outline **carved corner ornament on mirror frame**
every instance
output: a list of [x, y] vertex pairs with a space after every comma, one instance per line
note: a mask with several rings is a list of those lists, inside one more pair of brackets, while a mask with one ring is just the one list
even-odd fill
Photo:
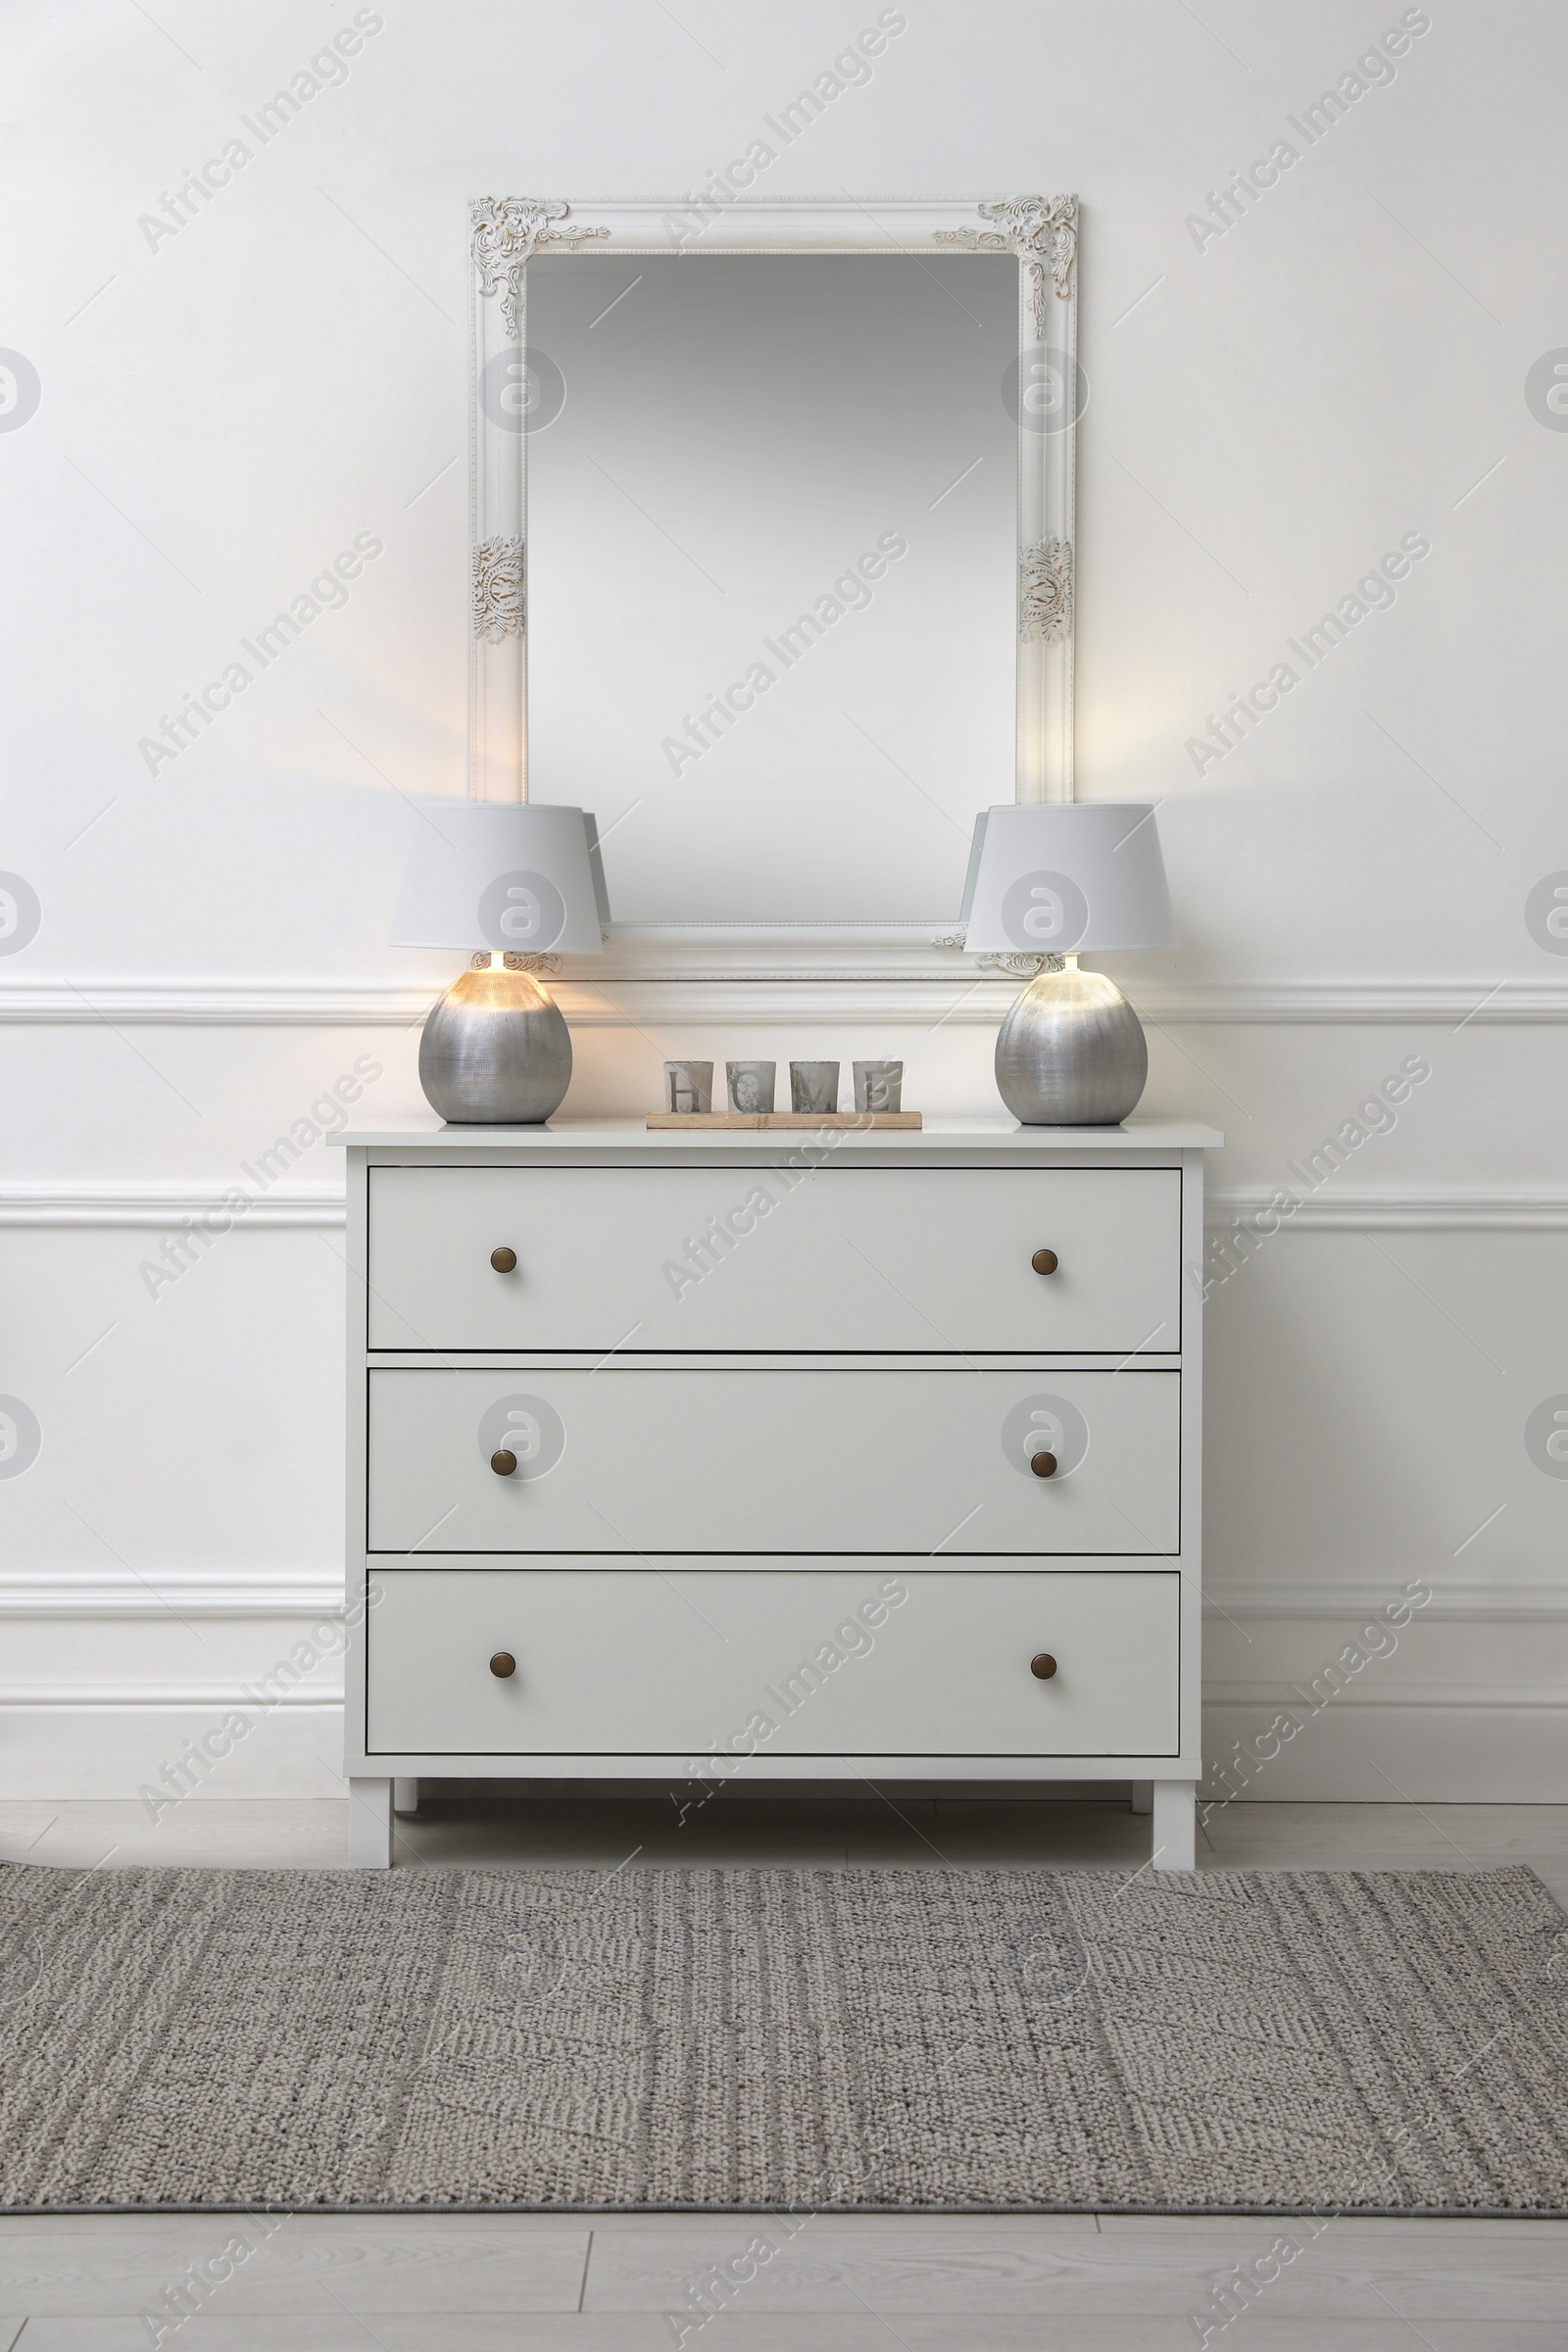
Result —
[[[901, 199], [682, 202], [562, 199], [488, 195], [469, 199], [471, 352], [470, 445], [469, 796], [486, 801], [527, 798], [526, 400], [526, 268], [534, 252], [611, 251], [633, 256], [714, 253], [890, 254], [1012, 253], [1018, 265], [1016, 796], [1023, 802], [1073, 797], [1074, 467], [1079, 384], [1077, 350], [1078, 198], [1068, 195], [958, 200]], [[962, 934], [911, 923], [612, 926], [607, 958], [583, 969], [624, 980], [932, 981], [934, 947], [955, 982], [971, 981], [976, 965], [957, 966]]]

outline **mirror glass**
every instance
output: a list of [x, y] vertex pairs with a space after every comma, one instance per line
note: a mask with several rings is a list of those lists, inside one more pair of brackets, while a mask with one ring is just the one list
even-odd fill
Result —
[[1017, 423], [1007, 402], [1018, 346], [1016, 266], [1010, 256], [594, 255], [534, 258], [527, 267], [527, 639], [530, 793], [597, 812], [613, 915], [618, 923], [950, 922], [957, 916], [975, 810], [1014, 795]]

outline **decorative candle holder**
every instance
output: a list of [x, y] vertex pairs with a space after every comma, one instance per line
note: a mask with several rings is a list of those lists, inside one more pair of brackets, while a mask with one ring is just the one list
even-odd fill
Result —
[[771, 1060], [733, 1060], [725, 1062], [729, 1110], [738, 1113], [771, 1113], [774, 1109], [776, 1075], [776, 1063]]
[[668, 1112], [683, 1114], [710, 1114], [711, 1109], [713, 1063], [710, 1060], [665, 1061], [665, 1107]]
[[793, 1111], [800, 1113], [834, 1113], [837, 1108], [840, 1069], [839, 1061], [813, 1061], [792, 1060], [790, 1064], [791, 1103]]
[[859, 1112], [896, 1112], [902, 1108], [903, 1062], [899, 1060], [865, 1061], [857, 1060], [854, 1064], [855, 1107]]

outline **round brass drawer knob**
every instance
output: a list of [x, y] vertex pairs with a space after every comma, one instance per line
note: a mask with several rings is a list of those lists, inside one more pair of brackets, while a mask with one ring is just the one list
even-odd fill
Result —
[[501, 1273], [510, 1273], [515, 1269], [517, 1263], [516, 1252], [509, 1247], [501, 1247], [491, 1251], [490, 1262], [493, 1269]]
[[1049, 1249], [1043, 1249], [1034, 1252], [1030, 1261], [1034, 1271], [1043, 1276], [1049, 1276], [1057, 1270], [1059, 1262], [1057, 1254]]
[[512, 1653], [501, 1651], [491, 1656], [489, 1663], [489, 1669], [492, 1675], [499, 1679], [509, 1679], [516, 1672], [516, 1661]]
[[503, 1448], [495, 1452], [490, 1458], [490, 1466], [496, 1475], [509, 1478], [515, 1472], [517, 1465], [516, 1456], [511, 1450]]
[[1031, 1456], [1030, 1467], [1034, 1475], [1042, 1479], [1054, 1477], [1056, 1473], [1058, 1465], [1056, 1455], [1047, 1450], [1042, 1450]]
[[1048, 1653], [1039, 1653], [1031, 1659], [1030, 1670], [1034, 1677], [1043, 1681], [1053, 1679], [1058, 1670], [1055, 1658]]

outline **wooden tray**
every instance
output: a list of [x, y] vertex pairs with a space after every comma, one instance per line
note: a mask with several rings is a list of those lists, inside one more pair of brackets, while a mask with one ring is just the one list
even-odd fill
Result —
[[649, 1130], [855, 1130], [875, 1129], [919, 1130], [922, 1126], [922, 1113], [911, 1111], [889, 1112], [781, 1113], [649, 1113], [645, 1122]]

